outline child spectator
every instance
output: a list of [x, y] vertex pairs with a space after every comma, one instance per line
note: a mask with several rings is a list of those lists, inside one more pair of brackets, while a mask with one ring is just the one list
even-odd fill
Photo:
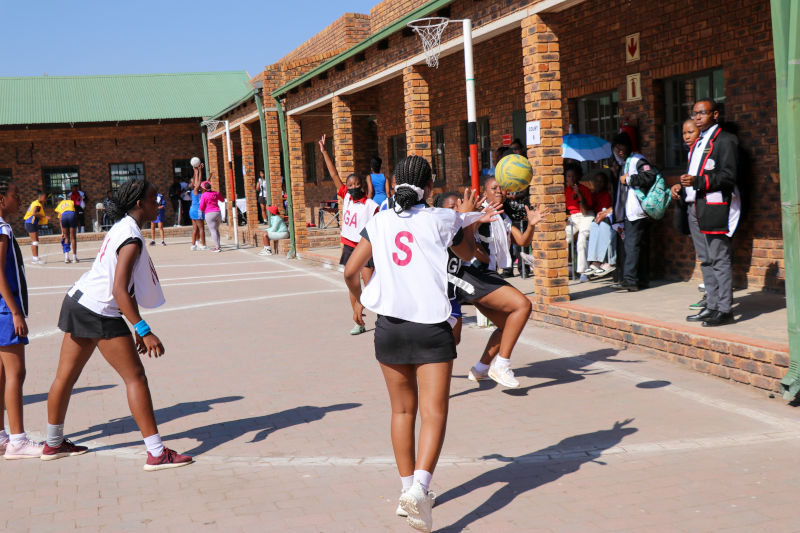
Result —
[[581, 281], [585, 281], [589, 278], [585, 274], [587, 266], [587, 248], [591, 224], [594, 219], [594, 214], [592, 210], [592, 195], [588, 188], [578, 182], [583, 176], [582, 167], [578, 164], [574, 163], [565, 165], [564, 170], [565, 184], [564, 191], [566, 208], [568, 216], [566, 230], [566, 238], [569, 248], [577, 233], [577, 261], [572, 263], [577, 263], [576, 273], [581, 274]]
[[274, 240], [274, 251], [278, 252], [278, 240], [290, 238], [286, 224], [279, 214], [278, 206], [268, 206], [267, 210], [270, 225], [266, 234], [263, 235], [264, 247], [258, 255], [273, 255], [273, 249], [271, 244]]
[[592, 196], [592, 204], [597, 214], [591, 224], [588, 244], [587, 261], [590, 263], [585, 275], [594, 279], [599, 279], [613, 272], [616, 267], [616, 250], [615, 241], [611, 225], [613, 220], [613, 204], [610, 192], [608, 175], [602, 171], [597, 171], [593, 177], [596, 192]]

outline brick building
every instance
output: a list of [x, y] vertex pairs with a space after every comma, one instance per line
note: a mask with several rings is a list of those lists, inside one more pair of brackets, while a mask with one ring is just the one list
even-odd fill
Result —
[[[290, 174], [297, 249], [309, 248], [308, 223], [314, 223], [321, 202], [336, 197], [315, 143], [325, 133], [339, 172], [367, 174], [370, 156], [380, 155], [388, 175], [395, 161], [412, 152], [432, 161], [438, 189], [454, 189], [469, 183], [466, 107], [461, 24], [450, 24], [443, 34], [439, 69], [425, 67], [420, 40], [405, 25], [413, 19], [432, 16], [472, 20], [477, 104], [480, 168], [492, 167], [492, 150], [513, 138], [525, 139], [526, 122], [539, 121], [542, 142], [527, 147], [534, 170], [530, 201], [550, 205], [557, 214], [534, 233], [533, 254], [541, 261], [535, 270], [534, 315], [541, 319], [557, 316], [557, 324], [567, 320], [568, 312], [552, 307], [569, 300], [561, 150], [561, 136], [569, 132], [595, 134], [609, 139], [623, 124], [635, 128], [639, 149], [673, 184], [685, 168], [685, 150], [680, 139], [680, 126], [696, 98], [712, 98], [720, 104], [725, 127], [738, 133], [743, 153], [745, 212], [735, 239], [734, 284], [781, 291], [785, 282], [780, 214], [775, 73], [769, 0], [641, 2], [618, 0], [383, 0], [366, 15], [345, 15], [280, 61], [267, 67], [257, 79], [266, 112], [264, 146], [254, 141], [255, 103], [246, 102], [220, 117], [250, 125], [238, 135], [239, 150], [260, 168], [266, 158], [273, 198], [280, 192], [280, 176]], [[701, 279], [690, 238], [675, 234], [670, 217], [653, 225], [650, 262], [655, 276], [667, 279]], [[674, 350], [661, 338], [655, 348], [685, 355], [696, 347], [689, 341], [671, 339]], [[211, 138], [208, 153], [213, 166], [221, 168], [223, 143]], [[741, 370], [761, 386], [776, 387], [775, 373], [764, 379], [760, 371]], [[286, 139], [280, 139], [277, 113], [285, 110]], [[250, 205], [256, 198], [250, 182], [243, 188]], [[785, 367], [784, 355], [766, 356], [771, 361]], [[615, 331], [627, 341], [640, 334]], [[724, 354], [730, 347], [720, 344], [714, 350]]]
[[[212, 114], [249, 90], [249, 77], [244, 71], [210, 73], [101, 76], [0, 78], [0, 173], [10, 175], [20, 187], [25, 210], [39, 188], [47, 193], [50, 207], [54, 206], [56, 198], [75, 184], [88, 195], [86, 231], [91, 231], [91, 220], [95, 217], [94, 204], [131, 176], [144, 176], [166, 193], [175, 176], [191, 176], [190, 157], [203, 157], [203, 144], [199, 123], [202, 117]], [[23, 235], [21, 219], [14, 230]], [[168, 206], [168, 220], [173, 220], [172, 206]], [[50, 226], [57, 232], [57, 221]]]

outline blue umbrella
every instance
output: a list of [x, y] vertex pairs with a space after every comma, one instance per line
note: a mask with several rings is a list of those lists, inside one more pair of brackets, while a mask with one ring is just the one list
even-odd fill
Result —
[[583, 134], [569, 134], [563, 136], [562, 149], [562, 157], [582, 161], [597, 161], [611, 157], [611, 146], [609, 142], [602, 138], [593, 135]]

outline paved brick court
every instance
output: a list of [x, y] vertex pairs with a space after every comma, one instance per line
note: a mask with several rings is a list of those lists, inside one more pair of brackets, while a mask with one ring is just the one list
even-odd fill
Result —
[[[0, 461], [0, 529], [9, 531], [126, 530], [179, 531], [412, 531], [393, 514], [399, 487], [388, 436], [388, 398], [371, 350], [372, 334], [349, 337], [350, 314], [341, 274], [299, 261], [258, 257], [255, 249], [233, 250], [229, 245], [222, 254], [189, 252], [187, 241], [177, 240], [151, 250], [168, 298], [165, 307], [144, 315], [168, 349], [164, 359], [146, 361], [161, 433], [170, 447], [197, 455], [196, 465], [152, 474], [143, 471], [144, 447], [128, 412], [122, 383], [97, 352], [78, 383], [65, 427], [68, 435], [93, 447], [89, 455], [52, 462]], [[529, 325], [512, 361], [523, 386], [515, 392], [469, 382], [465, 375], [489, 335], [468, 317], [454, 372], [450, 421], [442, 459], [432, 482], [438, 498], [433, 521], [437, 531], [578, 531], [800, 531], [795, 466], [800, 449], [800, 426], [795, 408], [755, 390], [698, 374], [637, 351], [622, 351], [591, 339]], [[32, 312], [25, 413], [28, 430], [40, 438], [44, 428], [46, 393], [56, 365], [61, 336], [54, 327], [62, 294], [87, 266], [98, 246], [81, 243], [81, 265], [63, 265], [56, 246], [47, 246], [49, 265], [28, 268]]]

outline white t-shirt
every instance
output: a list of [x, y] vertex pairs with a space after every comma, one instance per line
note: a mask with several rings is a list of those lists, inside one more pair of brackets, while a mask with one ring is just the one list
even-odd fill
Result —
[[343, 200], [343, 208], [341, 232], [342, 237], [356, 243], [360, 241], [362, 230], [373, 216], [375, 212], [379, 209], [379, 205], [371, 199], [366, 199], [364, 203], [358, 202], [354, 202], [350, 194], [346, 193]]
[[365, 228], [372, 246], [372, 257], [375, 264], [375, 272], [361, 295], [361, 303], [368, 309], [378, 314], [418, 323], [435, 324], [446, 321], [452, 310], [447, 295], [447, 278], [448, 248], [459, 229], [476, 221], [483, 214], [479, 213], [461, 214], [451, 209], [427, 208], [420, 204], [398, 214], [392, 210], [382, 211], [370, 219]]
[[71, 297], [76, 291], [81, 291], [82, 295], [77, 302], [94, 312], [105, 316], [116, 317], [121, 316], [121, 312], [113, 295], [113, 287], [119, 247], [129, 239], [139, 239], [141, 252], [134, 265], [131, 280], [128, 287], [129, 293], [135, 295], [138, 304], [146, 308], [154, 308], [163, 304], [165, 300], [158, 277], [144, 242], [139, 226], [132, 217], [126, 216], [111, 227], [106, 236], [91, 269], [82, 275], [68, 293]]
[[266, 198], [266, 179], [264, 178], [258, 178], [258, 181], [257, 181], [259, 189], [258, 196], [262, 198]]

